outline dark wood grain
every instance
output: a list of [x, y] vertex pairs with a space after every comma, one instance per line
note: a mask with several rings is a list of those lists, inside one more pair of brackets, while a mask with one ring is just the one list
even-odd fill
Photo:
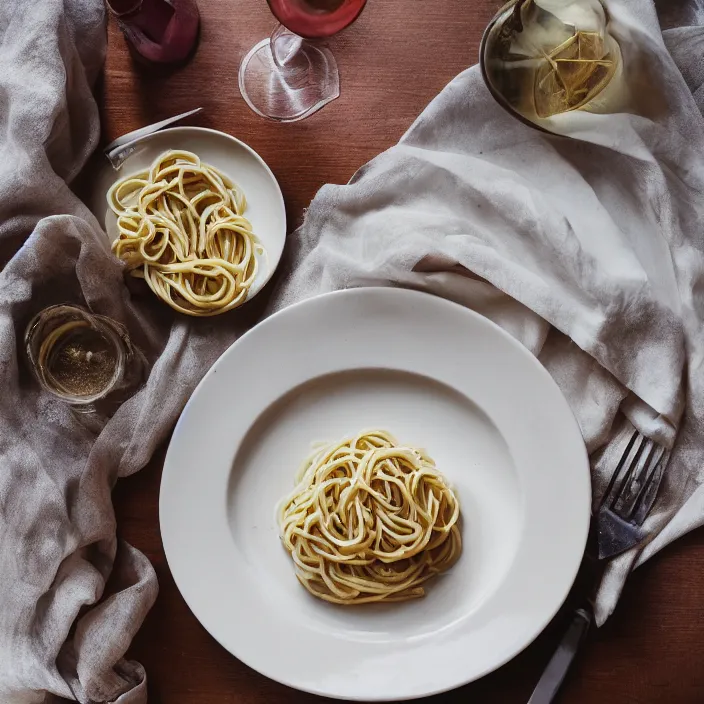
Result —
[[[237, 90], [237, 66], [243, 53], [272, 30], [274, 23], [264, 0], [200, 0], [203, 19], [202, 41], [193, 62], [173, 72], [155, 74], [134, 64], [117, 29], [111, 25], [102, 97], [104, 136], [106, 142], [129, 130], [200, 105], [206, 110], [196, 123], [230, 132], [252, 145], [269, 163], [283, 188], [291, 230], [319, 187], [328, 182], [343, 183], [369, 159], [395, 143], [425, 106], [452, 77], [475, 61], [482, 29], [498, 5], [492, 0], [372, 0], [358, 22], [332, 42], [342, 73], [342, 97], [303, 123], [280, 125], [264, 121], [249, 111]], [[604, 628], [593, 632], [564, 690], [562, 700], [571, 704], [701, 704], [704, 700], [704, 531], [698, 531], [673, 545], [633, 575], [616, 612]], [[120, 535], [145, 552], [158, 570], [161, 594], [129, 654], [147, 666], [151, 704], [313, 704], [320, 699], [287, 689], [253, 672], [222, 649], [201, 627], [178, 594], [165, 560], [158, 528], [158, 490], [163, 456], [158, 456], [144, 471], [120, 483], [115, 492]], [[495, 673], [460, 690], [435, 698], [433, 702], [524, 704], [555, 645], [564, 613], [524, 653]]]

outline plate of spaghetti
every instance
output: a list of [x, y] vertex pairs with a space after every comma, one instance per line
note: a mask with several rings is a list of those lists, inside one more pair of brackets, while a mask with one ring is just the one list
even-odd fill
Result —
[[127, 275], [142, 280], [155, 296], [181, 314], [197, 317], [218, 315], [237, 308], [258, 293], [271, 277], [280, 259], [286, 235], [286, 221], [282, 194], [270, 169], [252, 149], [233, 137], [214, 130], [192, 127], [175, 127], [142, 138], [118, 172], [107, 166], [99, 177], [92, 209], [103, 222], [115, 256], [124, 262]]
[[577, 423], [553, 379], [526, 348], [485, 318], [445, 299], [403, 289], [361, 288], [322, 295], [283, 309], [244, 335], [216, 362], [192, 395], [175, 429], [166, 458], [160, 493], [160, 523], [165, 553], [178, 588], [201, 624], [231, 653], [262, 674], [294, 688], [328, 697], [364, 701], [404, 700], [437, 694], [475, 680], [509, 661], [544, 629], [566, 598], [581, 561], [589, 524], [591, 493], [587, 455]]

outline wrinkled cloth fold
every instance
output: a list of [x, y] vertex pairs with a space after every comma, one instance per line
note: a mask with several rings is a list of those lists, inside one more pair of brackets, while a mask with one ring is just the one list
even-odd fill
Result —
[[[156, 303], [149, 294], [132, 298], [119, 263], [96, 219], [67, 186], [78, 174], [99, 141], [99, 115], [91, 90], [103, 63], [106, 43], [103, 0], [44, 0], [40, 3], [5, 0], [0, 5], [0, 318], [0, 678], [0, 702], [7, 704], [76, 700], [85, 703], [144, 704], [147, 700], [146, 675], [141, 665], [125, 658], [126, 650], [157, 595], [156, 575], [150, 563], [138, 550], [117, 539], [111, 491], [117, 479], [139, 471], [165, 439], [198, 380], [224, 349], [251, 324], [257, 310], [218, 322], [185, 320]], [[25, 326], [42, 307], [66, 302], [79, 304], [120, 321], [149, 361], [150, 372], [144, 387], [120, 408], [98, 433], [33, 383], [22, 351]]]

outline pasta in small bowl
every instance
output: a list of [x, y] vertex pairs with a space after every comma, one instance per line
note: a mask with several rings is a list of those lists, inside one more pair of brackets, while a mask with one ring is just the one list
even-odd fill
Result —
[[280, 190], [272, 173], [260, 157], [242, 142], [217, 131], [191, 127], [166, 129], [142, 139], [120, 170], [125, 176], [106, 170], [99, 179], [97, 190], [107, 208], [105, 224], [115, 255], [124, 262], [129, 275], [144, 280], [154, 295], [180, 313], [198, 317], [218, 315], [239, 307], [261, 290], [273, 273], [281, 256], [286, 233], [285, 210]]

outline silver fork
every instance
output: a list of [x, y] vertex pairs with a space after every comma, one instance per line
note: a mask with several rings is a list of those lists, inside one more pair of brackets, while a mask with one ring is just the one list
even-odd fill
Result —
[[656, 499], [666, 464], [666, 449], [638, 432], [634, 432], [611, 479], [597, 516], [599, 559], [604, 560], [615, 556], [641, 542], [646, 536], [642, 530], [642, 526]]
[[[635, 430], [614, 471], [598, 511], [596, 522], [598, 545], [598, 560], [608, 560], [641, 542], [648, 536], [641, 528], [653, 505], [669, 458], [669, 452], [663, 447]], [[593, 607], [590, 599], [585, 605], [576, 610], [566, 632], [541, 677], [527, 704], [552, 704], [559, 689], [593, 620]]]

